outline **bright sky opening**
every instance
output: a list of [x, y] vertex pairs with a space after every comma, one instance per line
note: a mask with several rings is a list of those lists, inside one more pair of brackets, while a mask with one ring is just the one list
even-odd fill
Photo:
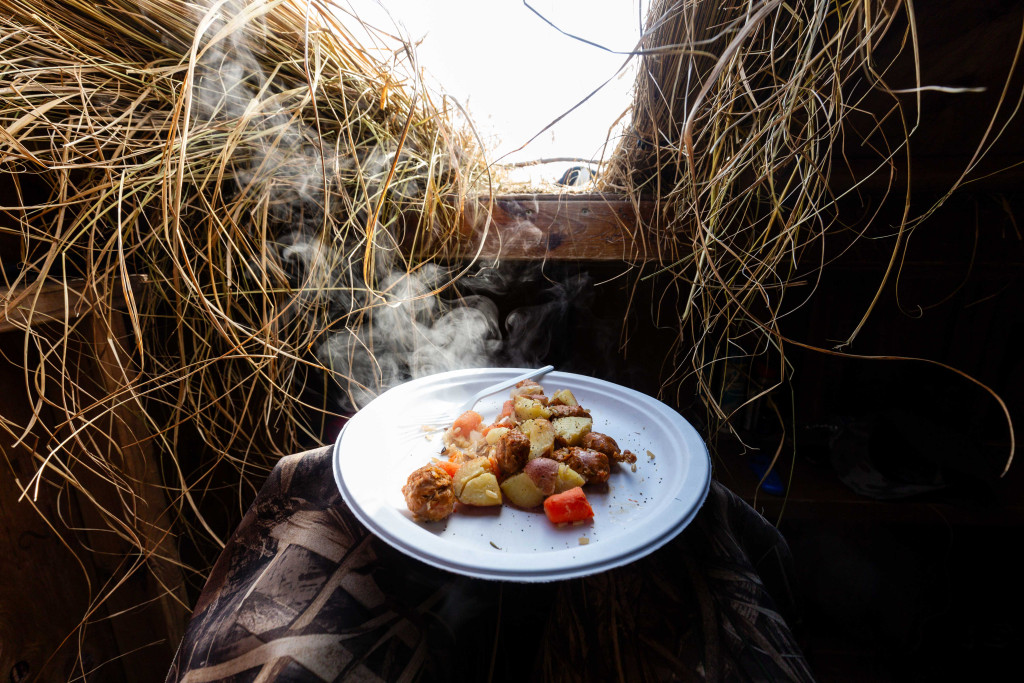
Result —
[[[614, 124], [624, 122], [632, 97], [635, 60], [628, 60], [628, 53], [636, 47], [648, 3], [637, 0], [527, 0], [389, 0], [384, 3], [392, 19], [415, 45], [420, 65], [441, 89], [466, 107], [485, 144], [489, 161], [505, 164], [561, 157], [596, 159], [610, 155], [616, 144]], [[560, 175], [568, 163], [523, 168], [514, 180], [529, 182], [532, 178], [552, 180]], [[382, 28], [391, 28], [378, 7], [367, 7], [368, 2], [356, 2], [351, 6], [361, 17]], [[565, 35], [569, 33], [593, 44]]]

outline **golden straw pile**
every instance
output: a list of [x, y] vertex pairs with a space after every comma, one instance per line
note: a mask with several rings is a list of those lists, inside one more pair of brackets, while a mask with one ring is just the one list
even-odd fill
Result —
[[[411, 47], [395, 37], [344, 18], [343, 8], [326, 1], [236, 0], [192, 4], [169, 0], [4, 0], [0, 16], [0, 174], [16, 190], [0, 200], [0, 238], [18, 246], [19, 269], [5, 269], [4, 301], [26, 308], [25, 345], [40, 361], [25, 368], [37, 411], [55, 409], [60, 419], [37, 447], [36, 476], [24, 485], [27, 497], [70, 487], [95, 504], [84, 470], [122, 490], [121, 509], [103, 508], [102, 519], [145, 553], [156, 553], [173, 521], [161, 520], [157, 543], [138, 530], [139, 482], [108, 455], [144, 438], [162, 467], [172, 508], [186, 519], [183, 530], [220, 541], [229, 529], [201, 515], [201, 498], [218, 483], [214, 471], [227, 468], [240, 507], [251, 497], [242, 488], [249, 474], [266, 472], [279, 456], [316, 442], [335, 408], [323, 400], [333, 382], [356, 398], [378, 387], [350, 386], [344, 372], [316, 355], [326, 334], [346, 331], [350, 356], [372, 367], [374, 339], [362, 330], [375, 309], [392, 302], [405, 276], [422, 268], [402, 254], [420, 253], [426, 262], [448, 252], [454, 243], [463, 199], [486, 173], [477, 147], [453, 105], [423, 89]], [[35, 326], [30, 319], [40, 286], [74, 289], [85, 307], [66, 325]], [[117, 385], [97, 388], [66, 364], [83, 340], [112, 348]], [[125, 411], [143, 420], [143, 433], [108, 430], [107, 443], [89, 429]], [[31, 426], [0, 418], [3, 430], [17, 440]], [[449, 282], [441, 270], [430, 283], [437, 289]]]
[[[652, 7], [641, 48], [641, 63], [630, 128], [611, 161], [608, 186], [634, 196], [655, 197], [660, 228], [650, 248], [663, 268], [673, 274], [681, 302], [677, 320], [680, 327], [671, 382], [693, 374], [715, 422], [728, 422], [720, 402], [726, 362], [743, 367], [754, 356], [773, 358], [776, 379], [786, 376], [778, 318], [795, 305], [786, 295], [793, 281], [813, 282], [822, 265], [822, 241], [843, 227], [837, 223], [837, 200], [829, 175], [844, 136], [847, 117], [859, 104], [851, 83], [872, 60], [871, 48], [887, 30], [907, 30], [906, 22], [895, 22], [900, 8], [877, 3], [808, 1], [788, 4], [776, 0], [754, 3], [717, 3], [662, 0]], [[896, 150], [900, 141], [889, 141], [880, 164]], [[891, 96], [889, 105], [901, 116], [899, 100]]]
[[[806, 1], [717, 2], [655, 0], [638, 50], [640, 66], [629, 128], [607, 166], [605, 190], [655, 200], [657, 229], [642, 246], [674, 284], [676, 305], [661, 309], [664, 323], [678, 326], [676, 347], [665, 378], [666, 388], [695, 382], [707, 411], [712, 435], [745, 407], [725, 398], [735, 380], [756, 386], [746, 402], [766, 401], [785, 422], [774, 398], [789, 376], [785, 349], [804, 345], [786, 337], [779, 322], [808, 302], [828, 261], [861, 237], [872, 221], [862, 216], [854, 226], [840, 222], [844, 201], [859, 215], [857, 188], [869, 179], [904, 216], [891, 230], [892, 260], [878, 288], [879, 295], [892, 274], [904, 235], [910, 228], [910, 145], [921, 84], [902, 84], [902, 93], [889, 84], [896, 63], [917, 64], [914, 9], [910, 2]], [[825, 353], [840, 353], [853, 342], [879, 297], [877, 293], [846, 341]], [[769, 381], [748, 379], [755, 365]], [[875, 52], [882, 43], [890, 46], [886, 55]]]

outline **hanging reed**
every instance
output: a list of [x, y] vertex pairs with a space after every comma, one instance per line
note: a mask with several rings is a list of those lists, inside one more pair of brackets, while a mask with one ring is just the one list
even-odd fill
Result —
[[[203, 499], [233, 479], [235, 516], [278, 457], [317, 442], [344, 406], [326, 395], [346, 395], [350, 408], [378, 390], [369, 320], [410, 291], [404, 280], [452, 250], [465, 197], [486, 175], [479, 148], [455, 105], [425, 89], [410, 44], [346, 15], [346, 8], [328, 1], [222, 0], [202, 4], [165, 0], [4, 0], [0, 5], [0, 175], [14, 190], [0, 199], [0, 239], [13, 246], [4, 252], [4, 302], [23, 313], [26, 355], [39, 359], [24, 369], [38, 416], [50, 410], [60, 418], [21, 424], [0, 416], [4, 431], [17, 441], [31, 429], [45, 429], [23, 498], [73, 491], [138, 553], [121, 577], [145, 566], [146, 557], [176, 564], [171, 533], [181, 533], [215, 553], [233, 515], [211, 514]], [[121, 466], [141, 440], [159, 462], [165, 482], [147, 490], [166, 495], [170, 513], [140, 521], [139, 510], [156, 508], [136, 475]], [[67, 365], [83, 344], [95, 344], [115, 369], [100, 387]], [[66, 324], [39, 325], [38, 293], [49, 286], [79, 306]], [[357, 380], [319, 353], [328, 333], [345, 332], [351, 362], [369, 371]], [[451, 283], [450, 272], [434, 267], [427, 287], [408, 296], [425, 297]], [[96, 479], [120, 492], [112, 505], [92, 494]], [[139, 419], [126, 432], [124, 411]]]
[[[791, 375], [785, 350], [811, 346], [787, 337], [781, 322], [812, 300], [824, 268], [876, 226], [878, 206], [897, 206], [902, 217], [885, 228], [893, 251], [876, 293], [845, 340], [819, 352], [852, 356], [850, 348], [897, 269], [904, 238], [916, 222], [910, 212], [911, 142], [922, 89], [913, 2], [816, 1], [705, 2], [700, 0], [658, 0], [653, 2], [637, 52], [640, 64], [629, 126], [607, 164], [603, 189], [654, 202], [657, 227], [640, 247], [657, 262], [656, 275], [670, 280], [675, 294], [653, 304], [663, 323], [677, 327], [676, 346], [666, 363], [665, 390], [692, 382], [707, 409], [709, 435], [731, 427], [731, 420], [748, 405], [765, 402], [778, 414], [779, 391]], [[910, 63], [917, 82], [897, 89], [889, 83], [897, 65]], [[871, 182], [879, 199], [873, 214], [857, 204], [859, 188]], [[728, 394], [737, 377], [744, 387], [739, 402]], [[982, 385], [1010, 417], [1001, 398]]]
[[[452, 104], [424, 89], [411, 46], [380, 30], [357, 36], [342, 7], [326, 0], [223, 0], [197, 4], [168, 0], [0, 0], [0, 172], [14, 190], [0, 200], [0, 237], [17, 243], [17, 267], [3, 268], [6, 304], [25, 310], [26, 383], [35, 393], [36, 416], [51, 410], [61, 417], [37, 449], [34, 479], [22, 483], [26, 499], [70, 489], [97, 507], [99, 518], [139, 553], [123, 573], [139, 570], [148, 557], [174, 562], [162, 540], [172, 527], [203, 542], [221, 542], [227, 528], [207, 515], [204, 497], [223, 482], [216, 472], [225, 467], [234, 475], [238, 507], [277, 458], [318, 440], [334, 407], [324, 400], [328, 383], [343, 390], [352, 408], [382, 388], [386, 370], [374, 352], [373, 316], [404, 300], [428, 299], [451, 283], [453, 275], [439, 266], [455, 249], [463, 202], [485, 185], [486, 165]], [[897, 165], [907, 165], [912, 114], [888, 85], [874, 48], [885, 38], [915, 50], [911, 2], [822, 0], [715, 3], [692, 0], [657, 0], [638, 51], [641, 67], [628, 132], [610, 160], [602, 190], [655, 201], [657, 232], [639, 233], [643, 249], [671, 281], [679, 304], [665, 314], [679, 330], [664, 373], [667, 388], [693, 378], [709, 411], [710, 431], [727, 423], [735, 408], [722, 407], [723, 379], [730, 363], [756, 359], [774, 368], [774, 379], [747, 400], [774, 399], [788, 372], [781, 320], [807, 302], [830, 254], [861, 237], [840, 220], [839, 205], [866, 177], [882, 178], [887, 195], [909, 207], [909, 188], [895, 183]], [[125, 469], [126, 434], [146, 441], [160, 459], [172, 516], [140, 523], [147, 501], [136, 474]], [[110, 346], [115, 383], [98, 385], [68, 369], [65, 360], [84, 343]], [[39, 288], [52, 285], [80, 302], [84, 314], [62, 325], [32, 325]], [[899, 140], [847, 123], [861, 110], [898, 122]], [[875, 162], [837, 183], [845, 148], [872, 149]], [[122, 492], [115, 507], [92, 497], [86, 472]], [[45, 420], [22, 425], [0, 415], [0, 426], [16, 441]], [[92, 430], [91, 425], [123, 422], [126, 408], [145, 428]], [[341, 347], [322, 354], [327, 335], [340, 332]], [[905, 211], [893, 254], [910, 223]], [[128, 334], [117, 329], [122, 309]]]

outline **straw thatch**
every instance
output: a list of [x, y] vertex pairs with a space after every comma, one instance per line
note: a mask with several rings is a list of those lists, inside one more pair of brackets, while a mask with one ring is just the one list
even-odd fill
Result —
[[[276, 457], [319, 440], [332, 408], [324, 399], [330, 385], [341, 388], [353, 407], [380, 388], [385, 370], [374, 353], [373, 317], [401, 299], [427, 299], [450, 283], [451, 273], [432, 265], [452, 252], [464, 197], [484, 184], [485, 167], [451, 104], [423, 89], [411, 47], [378, 30], [358, 39], [337, 17], [343, 10], [327, 0], [220, 0], [192, 4], [169, 0], [0, 0], [0, 174], [12, 180], [13, 196], [0, 199], [0, 236], [18, 241], [20, 268], [4, 270], [4, 293], [31, 292], [31, 286], [80, 279], [77, 291], [105, 330], [87, 332], [80, 317], [63, 326], [25, 326], [26, 344], [41, 360], [26, 370], [40, 407], [52, 406], [64, 421], [49, 431], [24, 494], [39, 496], [42, 482], [90, 495], [80, 470], [88, 469], [124, 492], [120, 509], [102, 509], [100, 517], [145, 556], [159, 553], [137, 524], [138, 486], [103, 453], [126, 444], [96, 444], [88, 429], [125, 406], [143, 418], [149, 442], [161, 457], [171, 508], [181, 514], [182, 530], [218, 542], [228, 529], [204, 517], [203, 495], [229, 480], [235, 506], [252, 497], [238, 482], [267, 471]], [[658, 233], [640, 236], [676, 289], [680, 306], [666, 315], [679, 328], [665, 386], [694, 378], [714, 426], [730, 419], [721, 397], [730, 362], [758, 358], [777, 370], [750, 400], [771, 399], [789, 374], [780, 319], [806, 302], [823, 267], [824, 243], [844, 245], [859, 236], [839, 222], [839, 204], [866, 174], [836, 183], [844, 148], [874, 150], [868, 173], [891, 181], [898, 164], [907, 164], [912, 113], [886, 85], [886, 64], [877, 63], [874, 48], [884, 35], [914, 51], [911, 3], [826, 1], [726, 3], [658, 0], [639, 51], [641, 67], [630, 127], [610, 164], [603, 189], [656, 200]], [[67, 350], [84, 338], [110, 342], [120, 369], [117, 386], [99, 390], [66, 369]], [[875, 117], [899, 121], [902, 139], [884, 138], [879, 128], [846, 126], [853, 113], [870, 109]], [[0, 425], [17, 440], [29, 427], [0, 417]], [[888, 193], [905, 203], [906, 186], [888, 183]], [[113, 321], [126, 310], [128, 339]]]
[[[215, 552], [233, 517], [207, 519], [202, 499], [226, 480], [237, 510], [249, 500], [248, 478], [260, 481], [279, 456], [320, 440], [339, 404], [324, 397], [333, 390], [357, 401], [375, 391], [371, 319], [401, 296], [426, 296], [450, 282], [447, 270], [431, 270], [425, 290], [404, 286], [406, 276], [452, 248], [464, 196], [485, 174], [477, 147], [452, 103], [424, 90], [410, 45], [349, 18], [330, 1], [232, 0], [193, 4], [169, 0], [108, 0], [94, 1], [4, 0], [0, 8], [0, 173], [15, 191], [0, 200], [1, 236], [20, 251], [4, 253], [4, 299], [24, 311], [25, 346], [41, 359], [26, 368], [26, 386], [35, 388], [36, 413], [55, 408], [59, 421], [32, 420], [46, 430], [31, 481], [22, 483], [26, 498], [77, 489], [83, 501], [102, 507], [99, 516], [144, 557], [164, 555], [168, 529], [196, 536], [196, 546]], [[144, 439], [162, 467], [172, 514], [142, 530], [137, 512], [157, 506], [109, 453], [121, 451]], [[96, 341], [112, 348], [115, 383], [97, 386], [68, 367], [72, 348]], [[50, 283], [76, 293], [82, 309], [64, 325], [37, 325], [32, 318], [38, 290]], [[327, 332], [344, 332], [350, 361], [369, 369], [357, 383], [318, 353]], [[114, 508], [96, 501], [84, 470], [119, 490]], [[123, 428], [125, 409], [142, 420], [131, 430], [109, 428], [105, 436], [89, 431], [112, 417]], [[0, 424], [15, 440], [33, 426], [0, 418]]]
[[[785, 335], [782, 322], [813, 298], [823, 269], [869, 231], [893, 245], [888, 266], [874, 297], [856, 316], [860, 321], [835, 348], [814, 350], [846, 355], [893, 276], [905, 237], [920, 218], [910, 215], [911, 147], [915, 122], [920, 118], [920, 81], [890, 85], [897, 70], [904, 81], [920, 73], [912, 2], [840, 2], [824, 0], [705, 3], [699, 0], [654, 1], [638, 51], [640, 66], [629, 126], [608, 163], [604, 189], [654, 201], [658, 230], [644, 246], [658, 264], [657, 274], [672, 281], [676, 304], [666, 307], [659, 301], [663, 323], [677, 326], [677, 343], [665, 379], [665, 389], [695, 384], [707, 411], [710, 434], [725, 426], [746, 406], [760, 401], [784, 423], [791, 397], [778, 398], [792, 373], [785, 350], [809, 345]], [[874, 220], [882, 207], [894, 207], [902, 215], [893, 226]], [[869, 182], [878, 201], [866, 212], [858, 193]], [[735, 401], [735, 383], [742, 385]]]
[[[721, 409], [721, 368], [716, 386], [709, 369], [732, 358], [738, 366], [751, 357], [770, 354], [776, 364], [783, 365], [778, 319], [792, 308], [786, 287], [796, 280], [813, 283], [821, 266], [822, 240], [838, 230], [837, 197], [829, 179], [842, 143], [847, 119], [865, 93], [850, 86], [872, 62], [871, 47], [888, 31], [906, 30], [906, 24], [893, 25], [899, 9], [879, 3], [798, 2], [716, 3], [663, 0], [653, 6], [642, 46], [642, 63], [629, 130], [611, 162], [608, 184], [629, 193], [656, 196], [663, 225], [655, 245], [661, 264], [677, 273], [681, 304], [676, 376], [693, 372], [701, 381], [700, 390], [719, 422], [730, 417]], [[900, 143], [883, 140], [881, 173]], [[900, 100], [893, 98], [887, 105], [902, 115]], [[773, 373], [777, 379], [786, 376], [784, 365]]]

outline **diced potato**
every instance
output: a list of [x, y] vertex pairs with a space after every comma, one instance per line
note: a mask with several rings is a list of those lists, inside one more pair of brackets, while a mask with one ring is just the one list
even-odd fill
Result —
[[586, 483], [584, 478], [578, 473], [573, 470], [567, 465], [563, 463], [559, 463], [556, 481], [555, 482], [555, 492], [560, 493], [579, 486], [581, 487]]
[[490, 460], [486, 457], [479, 457], [462, 464], [453, 478], [453, 488], [457, 499], [464, 504], [479, 506], [500, 505], [502, 500], [499, 486], [495, 474], [490, 471]]
[[560, 463], [548, 458], [536, 458], [528, 462], [523, 470], [530, 478], [543, 495], [550, 495], [556, 491], [557, 480]]
[[541, 505], [545, 496], [526, 472], [520, 472], [503, 481], [500, 486], [501, 490], [512, 503], [522, 508], [532, 508]]
[[478, 475], [488, 471], [490, 463], [486, 457], [477, 457], [463, 463], [458, 470], [453, 478], [453, 485], [456, 496], [460, 496], [462, 490], [467, 482]]
[[550, 410], [539, 401], [521, 396], [515, 398], [514, 410], [518, 421], [522, 421], [539, 418], [546, 418], [550, 417]]
[[520, 430], [529, 437], [531, 446], [530, 449], [529, 459], [533, 459], [549, 455], [553, 450], [555, 435], [554, 427], [549, 420], [542, 418], [537, 418], [530, 420], [526, 420], [519, 425]]
[[583, 437], [591, 431], [592, 423], [592, 418], [588, 417], [565, 417], [556, 419], [552, 422], [555, 431], [555, 435], [565, 442], [569, 446], [575, 446], [579, 445]]
[[551, 398], [551, 402], [553, 403], [571, 406], [578, 406], [579, 404], [575, 397], [569, 389], [561, 389], [554, 393]]
[[495, 475], [490, 472], [486, 472], [475, 477], [466, 482], [461, 496], [457, 496], [458, 500], [464, 504], [476, 506], [494, 506], [502, 504], [501, 492]]
[[486, 440], [489, 445], [495, 445], [500, 439], [500, 438], [509, 432], [511, 428], [505, 427], [497, 427], [488, 431], [486, 435]]

